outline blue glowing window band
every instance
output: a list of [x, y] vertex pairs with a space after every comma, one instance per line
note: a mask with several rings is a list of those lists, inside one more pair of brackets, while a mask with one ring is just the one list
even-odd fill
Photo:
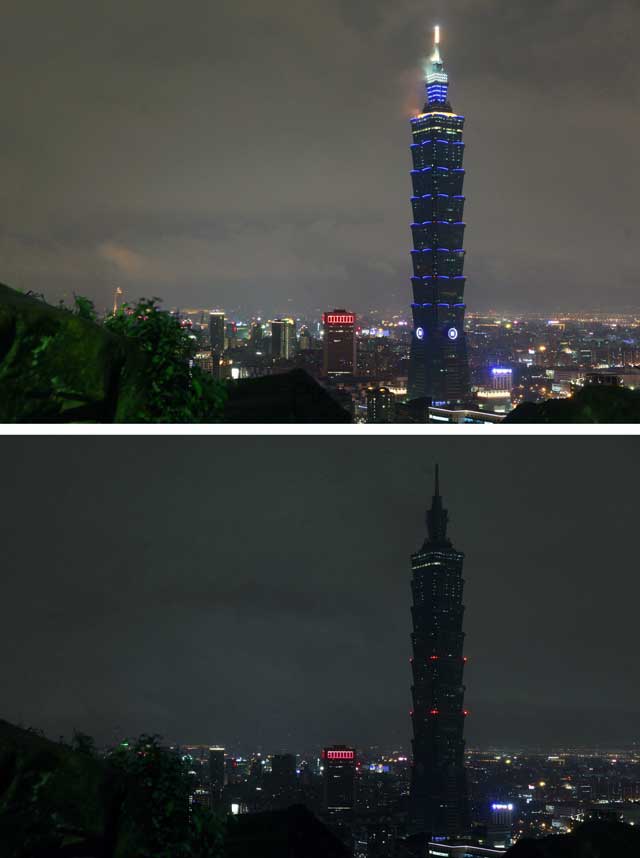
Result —
[[419, 143], [410, 144], [410, 148], [418, 148], [428, 146], [435, 142], [443, 143], [449, 145], [464, 146], [466, 143], [459, 141], [455, 141], [440, 139], [435, 140], [433, 138], [426, 140]]
[[450, 308], [451, 305], [447, 303], [438, 303], [437, 306], [439, 307], [443, 307]]
[[456, 304], [455, 303], [454, 308], [465, 308], [466, 306], [466, 304]]

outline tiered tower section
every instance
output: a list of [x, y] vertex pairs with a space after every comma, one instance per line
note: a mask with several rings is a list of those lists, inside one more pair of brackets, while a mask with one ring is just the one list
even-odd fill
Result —
[[463, 585], [462, 570], [464, 554], [455, 550], [447, 536], [448, 513], [442, 506], [436, 467], [436, 485], [431, 509], [427, 513], [428, 536], [420, 550], [412, 556], [413, 631], [412, 638], [413, 709], [411, 713], [413, 725], [413, 763], [410, 802], [412, 830], [436, 837], [460, 837], [467, 833], [469, 821], [463, 733], [465, 719], [463, 673], [465, 659], [463, 655]]
[[409, 395], [411, 399], [429, 397], [433, 404], [458, 405], [465, 402], [469, 393], [468, 365], [464, 324], [464, 231], [463, 212], [465, 199], [463, 192], [464, 117], [453, 112], [448, 99], [448, 76], [444, 69], [439, 47], [440, 35], [436, 26], [434, 51], [426, 67], [427, 100], [422, 113], [411, 120], [413, 142], [411, 148], [413, 163], [412, 177], [413, 241], [413, 330], [409, 379]]

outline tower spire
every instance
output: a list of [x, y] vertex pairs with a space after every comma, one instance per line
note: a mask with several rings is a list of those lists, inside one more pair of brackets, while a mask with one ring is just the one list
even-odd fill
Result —
[[448, 511], [443, 507], [440, 493], [439, 474], [439, 465], [435, 465], [435, 480], [434, 493], [431, 507], [427, 512], [426, 517], [426, 521], [428, 533], [428, 543], [435, 545], [449, 545], [451, 541], [447, 540]]
[[434, 28], [434, 48], [433, 53], [431, 59], [431, 63], [437, 63], [442, 65], [442, 61], [440, 53], [440, 28], [437, 24]]
[[440, 26], [434, 26], [434, 44], [431, 56], [425, 66], [426, 85], [427, 93], [427, 103], [425, 106], [425, 113], [430, 107], [437, 110], [439, 106], [447, 104], [448, 94], [448, 76], [445, 70], [440, 51]]

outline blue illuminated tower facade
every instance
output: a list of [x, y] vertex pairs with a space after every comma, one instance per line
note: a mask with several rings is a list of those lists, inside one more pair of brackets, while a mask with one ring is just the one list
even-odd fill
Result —
[[422, 113], [412, 118], [412, 197], [413, 329], [409, 378], [409, 395], [411, 399], [430, 398], [433, 404], [458, 405], [466, 401], [469, 394], [469, 380], [464, 321], [464, 225], [463, 218], [464, 202], [463, 135], [464, 117], [453, 112], [448, 99], [448, 76], [444, 69], [439, 47], [440, 35], [436, 26], [434, 50], [426, 68], [427, 99]]
[[438, 470], [436, 466], [435, 492], [426, 519], [428, 534], [422, 548], [412, 556], [413, 632], [412, 636], [413, 760], [410, 800], [411, 830], [435, 837], [457, 838], [468, 833], [469, 824], [467, 784], [464, 763], [464, 722], [465, 718], [463, 672], [466, 659], [463, 655], [463, 584], [462, 571], [464, 554], [456, 550], [447, 536], [448, 512], [443, 507], [439, 489]]

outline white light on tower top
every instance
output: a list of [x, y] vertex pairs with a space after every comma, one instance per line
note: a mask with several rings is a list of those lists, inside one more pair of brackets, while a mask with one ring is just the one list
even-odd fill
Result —
[[436, 25], [434, 29], [435, 34], [434, 37], [434, 44], [439, 46], [440, 42], [440, 26]]

